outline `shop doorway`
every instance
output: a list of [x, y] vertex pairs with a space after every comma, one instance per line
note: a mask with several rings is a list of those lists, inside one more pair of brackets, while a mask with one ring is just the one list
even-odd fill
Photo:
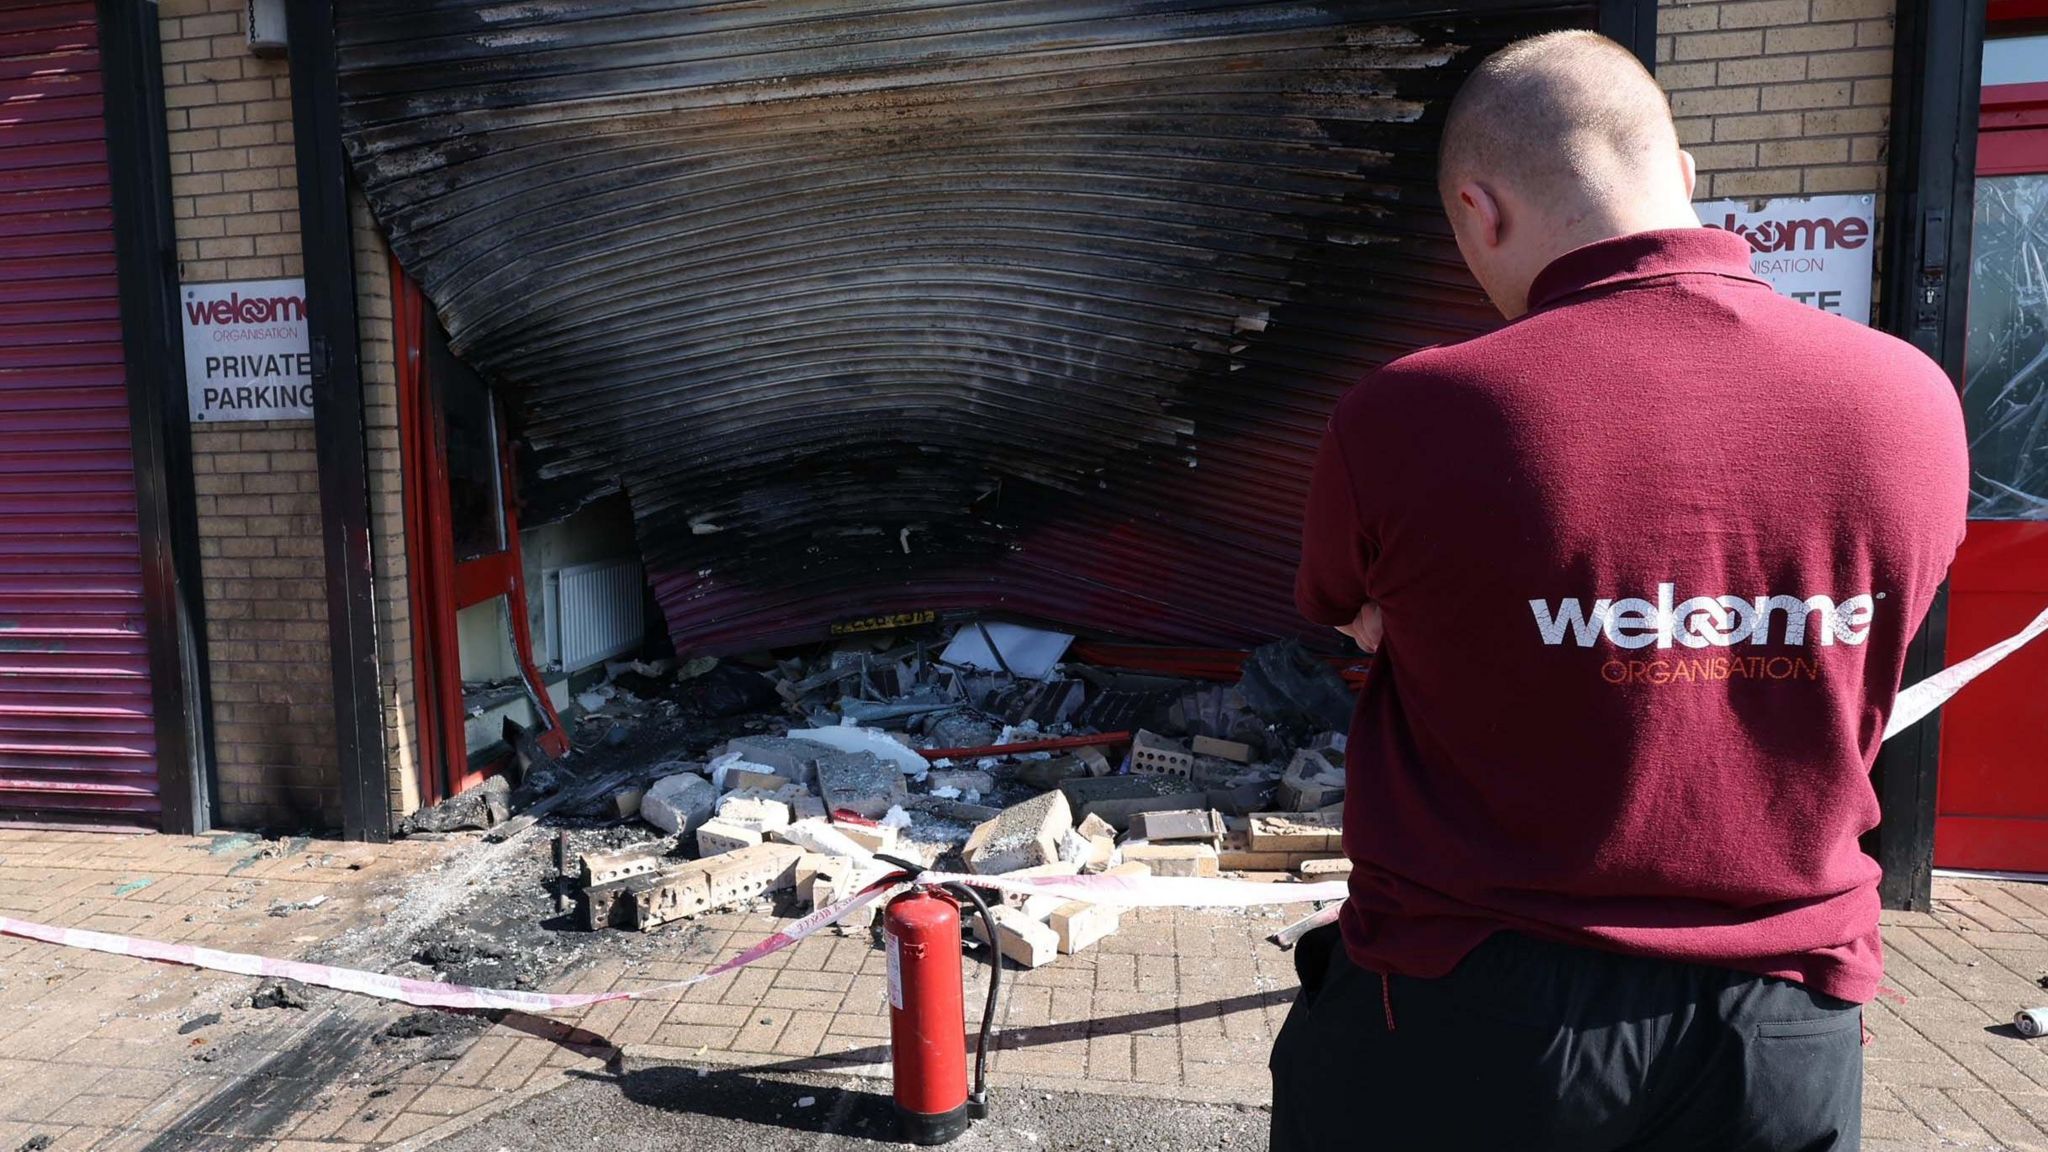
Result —
[[[2048, 4], [2008, 22], [1995, 19], [1985, 42], [1963, 399], [1971, 442], [1972, 484], [1969, 535], [1952, 569], [1946, 657], [1951, 664], [2015, 632], [2048, 603]], [[1944, 707], [1934, 861], [1939, 867], [2048, 873], [2048, 689], [2048, 646], [2024, 648]]]
[[451, 353], [446, 334], [419, 288], [392, 262], [399, 371], [398, 382], [421, 801], [428, 804], [461, 791], [514, 762], [518, 744], [501, 733], [526, 732], [549, 754], [560, 755], [569, 747], [560, 716], [534, 660], [515, 491], [516, 477], [502, 406], [485, 382]]

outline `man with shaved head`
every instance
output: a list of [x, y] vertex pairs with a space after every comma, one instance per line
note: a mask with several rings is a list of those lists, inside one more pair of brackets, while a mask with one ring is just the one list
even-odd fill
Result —
[[1968, 464], [1958, 400], [1942, 371], [1901, 341], [1776, 295], [1751, 273], [1745, 239], [1699, 225], [1690, 205], [1695, 175], [1655, 81], [1626, 49], [1588, 32], [1521, 41], [1480, 62], [1447, 112], [1438, 188], [1464, 262], [1508, 323], [1489, 334], [1392, 362], [1341, 398], [1325, 436], [1308, 495], [1297, 599], [1302, 614], [1378, 650], [1349, 734], [1343, 840], [1354, 871], [1337, 926], [1305, 936], [1295, 959], [1304, 987], [1274, 1048], [1274, 1149], [1844, 1151], [1859, 1143], [1862, 1005], [1880, 984], [1878, 867], [1858, 846], [1879, 815], [1869, 778], [1907, 650], [1963, 534]]

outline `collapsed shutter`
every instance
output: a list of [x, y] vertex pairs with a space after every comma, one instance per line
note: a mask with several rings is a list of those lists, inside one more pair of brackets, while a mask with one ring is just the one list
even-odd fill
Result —
[[0, 820], [156, 825], [159, 806], [143, 607], [136, 488], [124, 374], [97, 23], [92, 2], [0, 5], [0, 322]]

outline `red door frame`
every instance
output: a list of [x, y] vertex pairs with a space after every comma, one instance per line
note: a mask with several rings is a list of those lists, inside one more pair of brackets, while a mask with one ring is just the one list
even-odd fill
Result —
[[[2039, 772], [2038, 761], [2048, 745], [2048, 696], [2038, 688], [2048, 677], [2048, 648], [2029, 648], [2016, 654], [1945, 706], [1941, 727], [1935, 853], [1937, 867], [2048, 873], [2048, 777]], [[2015, 632], [2037, 613], [2048, 594], [2048, 521], [1973, 520], [1951, 571], [1947, 656], [1951, 664]], [[1978, 177], [2048, 173], [2048, 83], [1987, 86], [1981, 94], [1977, 164]], [[2006, 4], [2014, 18], [2048, 17], [2048, 0]]]
[[462, 562], [455, 559], [446, 453], [445, 420], [425, 364], [426, 301], [418, 286], [392, 258], [391, 267], [404, 509], [422, 802], [431, 803], [475, 784], [502, 765], [472, 771], [467, 757], [456, 612], [501, 596], [506, 598], [518, 667], [545, 725], [538, 742], [551, 754], [563, 755], [569, 748], [562, 724], [533, 661], [518, 526], [512, 448], [502, 419], [498, 420], [501, 507], [505, 545], [501, 551]]

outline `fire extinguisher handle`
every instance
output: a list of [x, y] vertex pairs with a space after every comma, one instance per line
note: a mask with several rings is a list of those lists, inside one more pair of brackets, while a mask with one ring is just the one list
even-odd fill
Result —
[[976, 1066], [974, 1086], [968, 1097], [969, 1115], [975, 1118], [985, 1118], [988, 1113], [986, 1078], [986, 1064], [1002, 977], [1002, 956], [996, 924], [991, 910], [978, 891], [965, 884], [949, 883], [944, 886], [947, 891], [970, 902], [981, 918], [989, 945], [990, 981], [976, 1047]]

